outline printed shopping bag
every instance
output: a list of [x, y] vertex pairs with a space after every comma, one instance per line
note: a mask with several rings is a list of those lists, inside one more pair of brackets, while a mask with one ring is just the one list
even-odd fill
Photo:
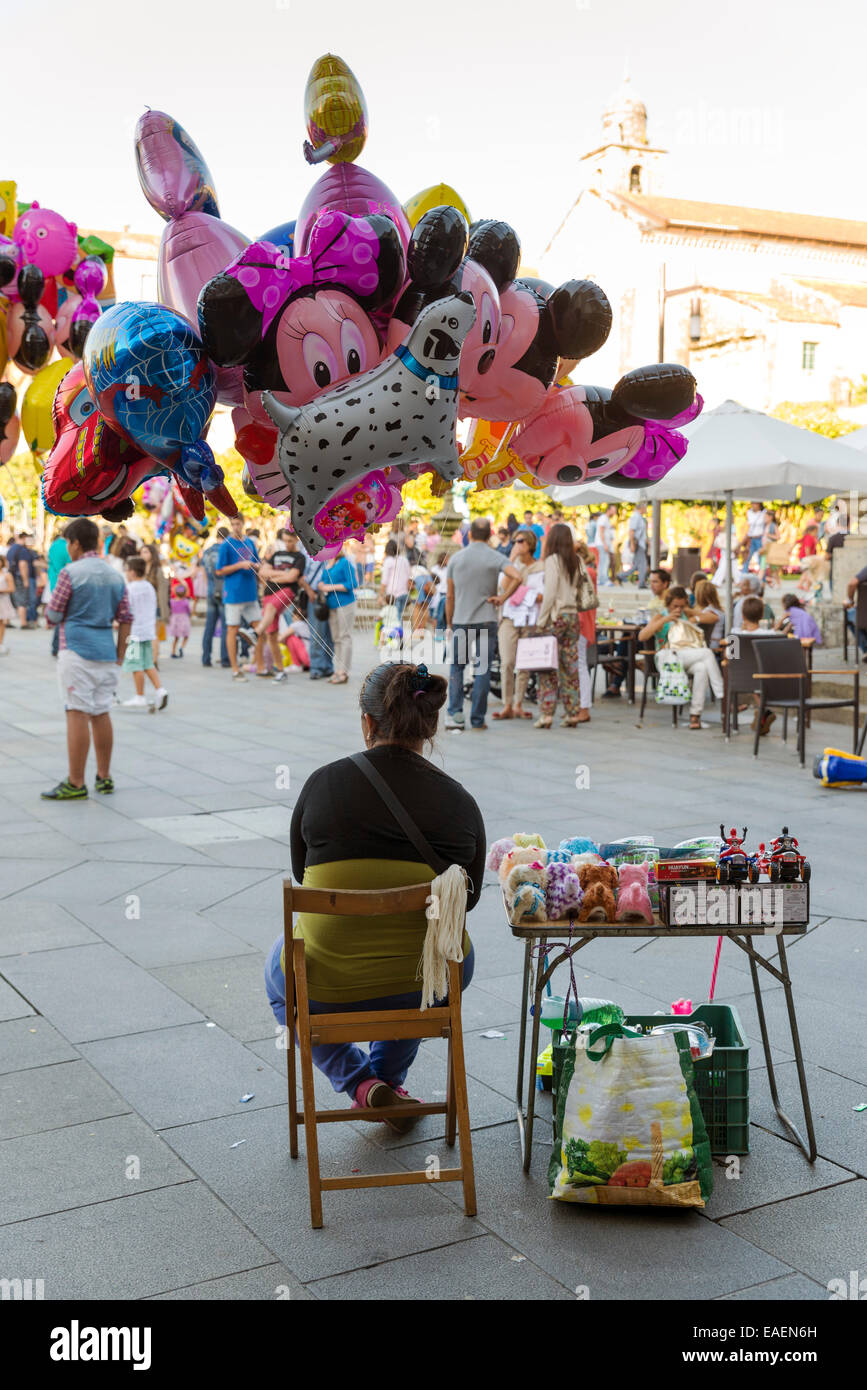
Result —
[[668, 648], [662, 648], [656, 654], [656, 663], [659, 676], [655, 696], [656, 703], [662, 705], [679, 705], [689, 703], [691, 696], [690, 684], [685, 670], [677, 653]]
[[549, 1168], [550, 1195], [554, 1199], [588, 1204], [703, 1207], [713, 1188], [712, 1163], [706, 1129], [694, 1087], [694, 1073], [687, 1031], [645, 1036], [624, 1025], [612, 1023], [588, 1032], [578, 1032], [567, 1043], [557, 1095], [555, 1144]]
[[515, 670], [541, 671], [558, 669], [558, 647], [557, 638], [553, 635], [540, 635], [518, 639]]

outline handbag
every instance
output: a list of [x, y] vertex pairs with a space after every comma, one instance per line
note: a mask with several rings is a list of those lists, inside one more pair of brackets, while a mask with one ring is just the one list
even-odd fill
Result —
[[688, 676], [676, 652], [667, 647], [657, 651], [655, 660], [657, 665], [658, 677], [655, 700], [658, 705], [679, 705], [688, 703], [691, 699], [691, 691]]
[[579, 556], [577, 570], [575, 579], [576, 607], [579, 612], [591, 611], [597, 609], [599, 605], [598, 595], [595, 587], [582, 561]]
[[314, 605], [314, 615], [320, 622], [328, 620], [329, 615], [329, 608], [326, 600], [318, 599]]
[[515, 666], [516, 671], [524, 670], [531, 671], [558, 670], [559, 665], [558, 639], [552, 634], [544, 634], [518, 639]]

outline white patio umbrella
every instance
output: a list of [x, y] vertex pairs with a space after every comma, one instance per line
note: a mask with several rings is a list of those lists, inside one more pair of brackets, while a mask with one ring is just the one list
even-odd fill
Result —
[[[726, 503], [725, 553], [732, 554], [733, 500], [767, 500], [814, 502], [829, 496], [861, 489], [867, 484], [867, 461], [843, 443], [793, 425], [729, 400], [702, 414], [682, 430], [690, 442], [684, 460], [659, 483], [646, 490], [650, 499], [719, 499]], [[726, 631], [731, 628], [733, 607], [731, 563], [725, 565]]]
[[[661, 482], [632, 490], [610, 489], [593, 482], [585, 488], [553, 490], [561, 505], [583, 505], [600, 498], [604, 501], [720, 500], [726, 503], [725, 548], [731, 554], [732, 502], [738, 500], [818, 501], [829, 496], [862, 490], [867, 486], [867, 460], [860, 456], [857, 448], [847, 447], [854, 434], [837, 441], [777, 419], [729, 400], [703, 414], [681, 430], [690, 442], [686, 456]], [[726, 585], [727, 628], [731, 626], [732, 605], [730, 565]]]

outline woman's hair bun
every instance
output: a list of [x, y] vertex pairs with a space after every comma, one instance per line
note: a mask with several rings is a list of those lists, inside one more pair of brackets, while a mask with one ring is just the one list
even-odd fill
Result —
[[382, 664], [369, 674], [362, 687], [360, 701], [362, 710], [375, 721], [381, 737], [400, 743], [415, 744], [432, 739], [436, 731], [439, 711], [446, 701], [448, 686], [444, 677], [429, 673], [426, 665], [401, 664]]

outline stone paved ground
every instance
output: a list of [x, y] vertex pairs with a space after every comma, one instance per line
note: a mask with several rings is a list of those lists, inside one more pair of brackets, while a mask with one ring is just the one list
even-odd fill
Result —
[[[752, 1150], [736, 1182], [717, 1164], [715, 1193], [703, 1213], [584, 1209], [553, 1204], [546, 1198], [547, 1123], [538, 1125], [532, 1175], [522, 1175], [511, 1103], [519, 1015], [521, 953], [503, 924], [497, 886], [490, 881], [470, 922], [479, 964], [463, 1004], [480, 1215], [464, 1218], [458, 1185], [325, 1194], [325, 1229], [309, 1228], [304, 1160], [288, 1160], [282, 1062], [262, 985], [263, 956], [280, 930], [280, 882], [288, 868], [287, 835], [293, 798], [312, 768], [358, 747], [357, 681], [342, 689], [297, 678], [237, 686], [190, 658], [165, 665], [172, 701], [161, 716], [117, 713], [114, 796], [59, 806], [38, 798], [64, 772], [64, 725], [45, 633], [12, 633], [0, 679], [0, 1277], [44, 1278], [46, 1298], [227, 1299], [356, 1299], [420, 1297], [566, 1299], [583, 1283], [594, 1298], [822, 1300], [828, 1280], [867, 1270], [867, 1111], [867, 1046], [864, 804], [856, 793], [825, 793], [774, 735], [755, 764], [745, 732], [726, 747], [717, 725], [702, 734], [672, 729], [667, 712], [650, 709], [642, 729], [632, 707], [596, 705], [591, 727], [545, 734], [517, 724], [440, 737], [437, 758], [479, 799], [491, 840], [519, 828], [605, 837], [648, 831], [669, 841], [736, 821], [763, 838], [788, 821], [814, 864], [813, 928], [790, 948], [821, 1157], [812, 1167], [785, 1137], [769, 1100], [746, 959], [733, 945], [723, 952], [716, 999], [737, 1006], [751, 1040]], [[595, 942], [580, 955], [579, 988], [651, 1012], [682, 995], [706, 999], [713, 948], [711, 941]], [[442, 1124], [430, 1117], [402, 1142], [370, 1126], [330, 1126], [321, 1140], [323, 1170], [398, 1171], [442, 1152]], [[795, 1106], [796, 1078], [780, 988], [766, 993], [783, 1101]], [[434, 1098], [445, 1089], [441, 1047], [425, 1043], [412, 1077], [417, 1091]], [[841, 729], [814, 725], [810, 750], [841, 741]], [[358, 643], [358, 671], [373, 663], [370, 641]], [[589, 767], [590, 789], [574, 787], [578, 763]]]

